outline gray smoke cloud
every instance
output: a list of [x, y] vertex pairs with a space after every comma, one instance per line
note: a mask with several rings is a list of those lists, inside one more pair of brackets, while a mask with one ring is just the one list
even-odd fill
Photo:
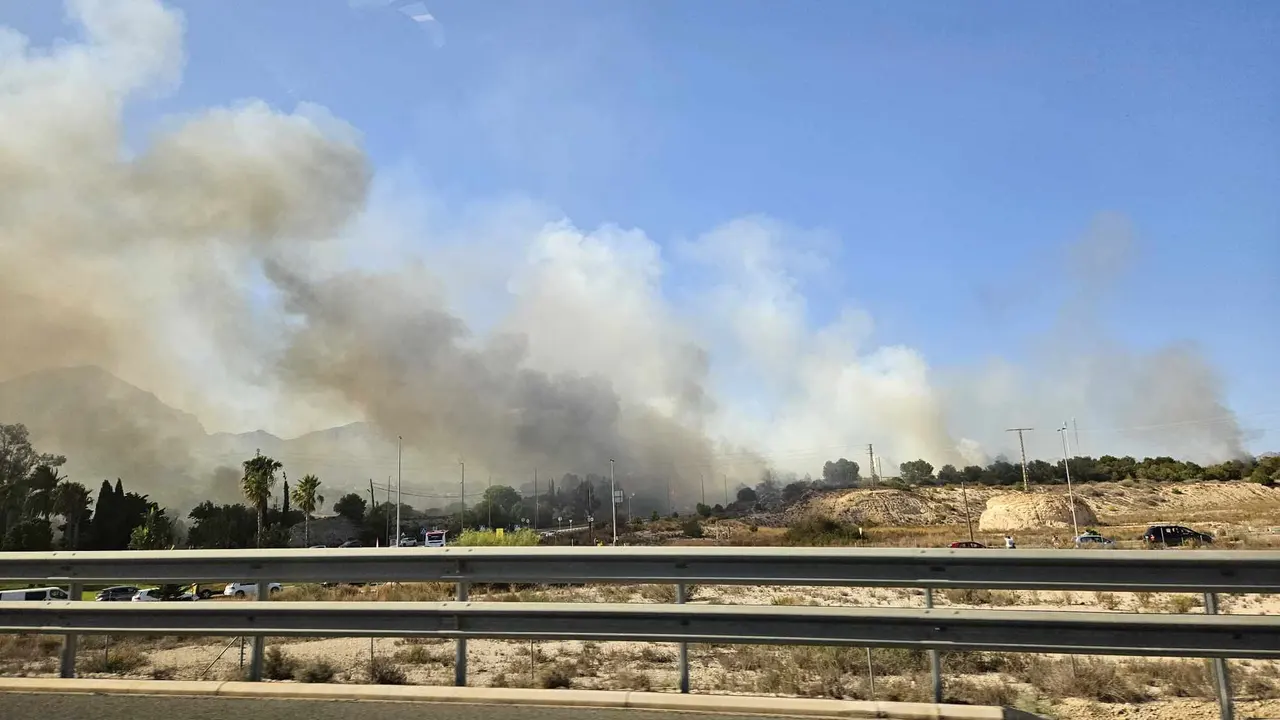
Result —
[[[874, 443], [887, 469], [916, 456], [963, 465], [1011, 448], [1003, 429], [1015, 422], [1053, 423], [1076, 415], [1084, 428], [1129, 428], [1124, 436], [1093, 436], [1085, 451], [1164, 452], [1218, 459], [1242, 453], [1241, 431], [1222, 402], [1219, 379], [1192, 346], [1134, 353], [1102, 332], [1096, 306], [1137, 255], [1129, 228], [1108, 218], [1075, 247], [1076, 288], [1032, 369], [1003, 364], [938, 373], [910, 346], [875, 346], [873, 319], [853, 308], [818, 330], [809, 327], [803, 286], [822, 279], [824, 240], [764, 218], [740, 218], [695, 239], [669, 257], [642, 232], [607, 226], [586, 232], [542, 208], [489, 208], [453, 238], [409, 220], [415, 199], [377, 185], [356, 130], [317, 106], [303, 104], [288, 113], [252, 100], [168, 119], [135, 147], [126, 142], [121, 114], [128, 104], [176, 88], [183, 66], [183, 16], [154, 0], [75, 0], [67, 6], [84, 39], [37, 49], [11, 30], [0, 35], [0, 382], [51, 368], [81, 368], [1, 402], [2, 422], [24, 421], [86, 473], [126, 477], [146, 490], [188, 499], [212, 487], [233, 497], [236, 457], [209, 457], [204, 429], [317, 429], [357, 419], [373, 423], [385, 444], [402, 435], [418, 484], [440, 485], [460, 458], [481, 473], [525, 479], [535, 467], [546, 474], [604, 472], [615, 459], [630, 488], [655, 493], [673, 479], [679, 502], [696, 499], [701, 482], [754, 480], [767, 465], [804, 474], [841, 455], [862, 460], [866, 443]], [[663, 294], [665, 264], [673, 258], [698, 269], [707, 280], [676, 312]], [[76, 403], [112, 382], [91, 369], [96, 366], [156, 395], [86, 410]], [[1053, 457], [1056, 438], [1047, 427], [1033, 453]], [[332, 484], [363, 481], [362, 459], [352, 458], [350, 478], [326, 478]], [[177, 423], [159, 407], [162, 402], [192, 414]]]

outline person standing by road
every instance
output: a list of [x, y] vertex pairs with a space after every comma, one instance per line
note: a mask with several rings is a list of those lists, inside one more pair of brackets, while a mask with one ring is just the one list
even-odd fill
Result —
[[1005, 535], [1005, 545], [1006, 549], [1015, 549], [1016, 545], [1014, 540], [1011, 535]]

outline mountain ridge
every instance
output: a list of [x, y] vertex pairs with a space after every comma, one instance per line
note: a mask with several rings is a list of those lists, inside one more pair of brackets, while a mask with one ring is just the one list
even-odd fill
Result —
[[163, 402], [156, 395], [96, 366], [70, 366], [37, 371], [0, 381], [0, 424], [24, 423], [36, 450], [68, 457], [62, 472], [93, 490], [102, 479], [122, 478], [127, 487], [148, 493], [158, 502], [193, 505], [206, 499], [228, 502], [239, 500], [239, 463], [259, 451], [283, 461], [290, 475], [317, 474], [328, 486], [363, 489], [371, 473], [376, 477], [395, 462], [395, 443], [385, 440], [370, 423], [356, 422], [283, 438], [261, 429], [238, 433], [207, 431], [196, 416]]

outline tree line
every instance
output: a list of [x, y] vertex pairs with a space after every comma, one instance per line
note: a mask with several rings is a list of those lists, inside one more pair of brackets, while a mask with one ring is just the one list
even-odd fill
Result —
[[[144, 494], [125, 490], [123, 479], [103, 480], [97, 494], [59, 473], [67, 458], [35, 451], [25, 426], [0, 424], [0, 551], [80, 549], [91, 550], [286, 547], [300, 525], [302, 542], [310, 545], [313, 516], [325, 506], [321, 479], [305, 474], [291, 488], [283, 463], [258, 453], [242, 462], [241, 492], [244, 502], [220, 504], [204, 501], [179, 518]], [[402, 532], [413, 536], [423, 529], [443, 529], [455, 534], [465, 527], [556, 526], [608, 521], [611, 486], [607, 476], [569, 474], [545, 480], [523, 492], [506, 485], [487, 486], [479, 500], [463, 505], [460, 501], [424, 510], [401, 504]], [[754, 486], [740, 485], [728, 505], [698, 503], [695, 512], [703, 517], [782, 507], [799, 501], [816, 490], [864, 487], [898, 487], [959, 484], [1013, 486], [1022, 484], [1022, 465], [1000, 456], [990, 464], [937, 468], [921, 458], [899, 464], [897, 477], [864, 476], [857, 462], [844, 458], [826, 462], [819, 478], [767, 471]], [[1073, 457], [1068, 464], [1073, 483], [1137, 480], [1170, 481], [1251, 481], [1270, 485], [1280, 482], [1280, 456], [1264, 456], [1203, 466], [1169, 457]], [[353, 538], [369, 545], [395, 538], [396, 504], [349, 491], [332, 503], [332, 512], [347, 521]], [[624, 498], [618, 509], [619, 520], [631, 522], [646, 514], [656, 520], [660, 504], [652, 497], [633, 496], [619, 483]], [[1026, 464], [1030, 484], [1059, 484], [1067, 480], [1063, 464], [1034, 460]]]

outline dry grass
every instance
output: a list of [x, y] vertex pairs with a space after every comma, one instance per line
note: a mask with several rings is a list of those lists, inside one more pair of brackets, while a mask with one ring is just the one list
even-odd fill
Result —
[[1203, 600], [1197, 596], [1181, 594], [1169, 596], [1167, 603], [1167, 608], [1169, 612], [1179, 614], [1184, 614], [1196, 609], [1203, 607]]
[[[662, 603], [675, 603], [677, 599], [677, 590], [676, 585], [641, 585], [637, 587], [638, 593], [642, 598], [651, 602]], [[686, 602], [694, 600], [698, 590], [698, 586], [688, 583], [685, 587], [685, 596]]]
[[366, 601], [399, 602], [438, 602], [454, 599], [456, 595], [456, 586], [448, 583], [388, 583], [375, 586], [362, 586], [340, 585], [329, 587], [313, 584], [300, 585], [286, 588], [277, 595], [279, 601], [299, 601], [314, 602], [337, 601], [345, 602]]
[[412, 644], [396, 652], [393, 656], [395, 662], [414, 665], [452, 665], [454, 661], [454, 655], [453, 648], [418, 644]]
[[86, 673], [122, 675], [130, 673], [146, 665], [147, 661], [146, 655], [136, 647], [129, 645], [121, 645], [98, 651], [93, 651], [82, 656], [77, 661], [77, 666], [79, 670]]
[[1018, 601], [1016, 593], [1002, 591], [994, 591], [983, 589], [947, 589], [942, 594], [949, 604], [963, 605], [982, 606], [986, 605], [1000, 607], [1016, 605]]

